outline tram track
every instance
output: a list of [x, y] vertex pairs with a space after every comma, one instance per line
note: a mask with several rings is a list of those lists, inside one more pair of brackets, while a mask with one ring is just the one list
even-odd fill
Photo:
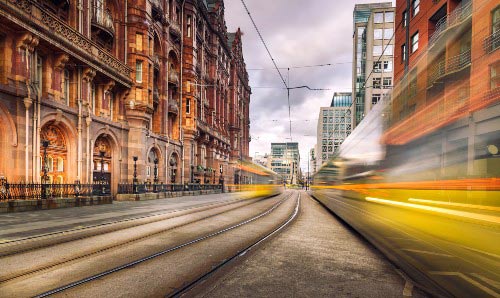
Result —
[[[162, 250], [120, 265], [101, 272], [82, 279], [82, 278], [67, 284], [39, 294], [37, 297], [46, 297], [84, 284], [88, 284], [96, 280], [100, 280], [104, 277], [112, 274], [148, 261], [170, 253], [172, 252], [181, 250], [196, 243], [199, 243], [238, 228], [249, 224], [271, 213], [275, 210], [292, 196], [292, 194], [288, 194], [277, 197], [278, 202], [271, 202], [271, 204], [262, 201], [259, 213], [236, 223], [228, 226], [223, 225], [221, 229], [213, 231], [210, 233], [197, 235], [194, 239], [185, 238], [189, 241], [180, 242], [175, 245], [169, 246]], [[34, 275], [38, 276], [33, 280], [42, 280], [46, 277], [42, 277], [42, 276], [46, 270], [51, 268], [45, 268], [34, 272], [17, 277], [29, 285], [31, 282], [24, 279], [30, 279], [30, 275]], [[58, 265], [64, 266], [66, 262], [62, 262]], [[2, 283], [0, 283], [0, 292], [2, 292]], [[7, 293], [13, 289], [9, 289], [4, 293]], [[27, 296], [33, 296], [31, 293]], [[49, 281], [52, 277], [48, 277]]]
[[79, 240], [125, 229], [132, 228], [153, 223], [176, 218], [181, 216], [240, 203], [244, 202], [249, 204], [273, 197], [272, 196], [255, 199], [233, 199], [220, 202], [216, 202], [205, 204], [199, 204], [185, 208], [175, 209], [164, 209], [169, 211], [129, 218], [92, 225], [53, 232], [26, 237], [5, 241], [0, 244], [0, 259], [4, 257], [52, 246], [72, 241]]
[[[274, 196], [257, 199], [240, 201], [214, 206], [210, 208], [203, 208], [194, 212], [167, 218], [122, 229], [117, 229], [113, 231], [109, 232], [100, 231], [91, 235], [84, 237], [68, 240], [55, 244], [43, 247], [42, 249], [50, 249], [59, 245], [70, 244], [75, 241], [87, 240], [93, 237], [102, 237], [114, 232], [122, 232], [129, 229], [144, 227], [148, 225], [158, 225], [173, 220], [181, 221], [178, 223], [173, 223], [165, 228], [161, 227], [157, 227], [139, 236], [131, 236], [129, 239], [108, 245], [102, 245], [96, 249], [93, 248], [83, 253], [67, 257], [59, 257], [52, 261], [48, 261], [37, 266], [31, 266], [24, 268], [20, 268], [14, 263], [17, 271], [5, 272], [0, 272], [0, 286], [13, 280], [20, 279], [58, 267], [95, 256], [110, 251], [163, 234], [167, 233], [188, 225], [204, 220], [216, 217], [234, 210], [258, 203]], [[28, 251], [24, 251], [20, 253], [0, 258], [0, 264], [8, 258], [18, 255], [22, 258], [28, 253], [35, 253], [41, 248], [33, 248]], [[224, 209], [205, 215], [200, 213], [217, 210], [219, 207]], [[186, 217], [186, 220], [182, 221], [182, 217]]]
[[[102, 280], [102, 278], [146, 262], [175, 251], [177, 251], [197, 243], [207, 240], [236, 229], [254, 222], [259, 219], [270, 214], [286, 201], [293, 196], [293, 194], [289, 194], [272, 205], [271, 207], [260, 213], [244, 220], [207, 234], [201, 235], [193, 239], [135, 260], [90, 276], [44, 292], [37, 295], [34, 297], [46, 297], [54, 295], [76, 287], [91, 283], [97, 280]], [[243, 254], [271, 236], [278, 232], [291, 222], [298, 212], [300, 199], [298, 195], [294, 214], [288, 218], [286, 222], [280, 224], [278, 228], [274, 229], [263, 237], [260, 238], [251, 245], [247, 247], [243, 250], [239, 250], [231, 259]], [[224, 263], [226, 263], [230, 260], [226, 259]], [[216, 270], [216, 268], [211, 269]]]
[[258, 239], [246, 247], [240, 250], [231, 257], [224, 260], [214, 267], [209, 271], [190, 282], [182, 288], [174, 291], [166, 295], [166, 297], [173, 298], [183, 297], [186, 294], [192, 289], [197, 286], [203, 281], [211, 277], [217, 272], [224, 267], [229, 265], [239, 258], [245, 255], [265, 241], [267, 240], [282, 230], [295, 220], [299, 212], [300, 206], [300, 201], [301, 197], [299, 193], [296, 205], [293, 213], [283, 222], [277, 227], [259, 239]]

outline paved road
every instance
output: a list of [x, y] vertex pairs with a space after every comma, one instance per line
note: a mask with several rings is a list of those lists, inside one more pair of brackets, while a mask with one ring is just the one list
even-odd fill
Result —
[[[301, 211], [297, 220], [286, 230], [253, 252], [241, 258], [239, 262], [220, 271], [185, 295], [187, 297], [326, 297], [402, 297], [405, 290], [405, 281], [385, 258], [356, 234], [347, 228], [305, 193], [302, 192]], [[412, 293], [414, 297], [423, 297], [422, 293], [407, 285], [405, 295]]]

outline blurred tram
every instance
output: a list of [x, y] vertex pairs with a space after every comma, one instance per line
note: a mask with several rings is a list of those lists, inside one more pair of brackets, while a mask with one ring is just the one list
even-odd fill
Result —
[[[324, 163], [313, 178], [312, 192], [315, 197], [378, 248], [421, 288], [436, 296], [485, 297], [500, 297], [500, 154], [500, 93], [497, 87], [493, 102], [476, 110], [470, 106], [466, 116], [452, 118], [437, 125], [441, 116], [435, 113], [433, 118], [420, 118], [427, 130], [422, 133], [414, 131], [413, 125], [423, 126], [416, 120], [406, 120], [420, 116], [418, 112], [404, 120], [395, 121], [391, 119], [394, 101], [387, 97], [379, 102], [341, 146], [335, 157]], [[412, 126], [405, 129], [400, 123], [408, 124], [413, 121]], [[446, 109], [438, 109], [438, 113], [447, 113]]]
[[280, 176], [271, 170], [253, 162], [245, 161], [238, 161], [236, 167], [234, 179], [235, 183], [233, 184], [227, 185], [228, 191], [246, 191], [253, 192], [254, 196], [269, 196], [281, 193], [283, 189], [283, 184], [279, 177]]

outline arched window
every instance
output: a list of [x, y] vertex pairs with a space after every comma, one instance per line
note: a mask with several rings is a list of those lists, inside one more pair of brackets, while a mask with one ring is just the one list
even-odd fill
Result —
[[64, 161], [62, 157], [58, 157], [57, 160], [57, 171], [59, 172], [63, 172], [64, 170]]

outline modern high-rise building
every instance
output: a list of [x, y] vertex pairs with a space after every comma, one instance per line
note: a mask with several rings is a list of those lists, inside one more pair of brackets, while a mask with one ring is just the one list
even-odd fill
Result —
[[393, 85], [393, 65], [394, 39], [393, 35], [395, 26], [394, 8], [391, 2], [385, 2], [381, 3], [356, 4], [353, 15], [353, 75], [352, 86], [354, 103], [353, 108], [353, 126], [355, 127], [381, 98], [390, 91]]
[[284, 181], [288, 184], [297, 184], [299, 179], [301, 178], [300, 163], [300, 156], [298, 144], [297, 142], [287, 142], [285, 143], [271, 143], [271, 154], [268, 159], [268, 167], [282, 177]]
[[316, 164], [319, 168], [326, 160], [333, 157], [338, 150], [339, 146], [352, 131], [352, 95], [350, 92], [346, 93], [345, 92], [339, 93], [335, 92], [330, 107], [321, 107], [318, 122], [317, 133]]

